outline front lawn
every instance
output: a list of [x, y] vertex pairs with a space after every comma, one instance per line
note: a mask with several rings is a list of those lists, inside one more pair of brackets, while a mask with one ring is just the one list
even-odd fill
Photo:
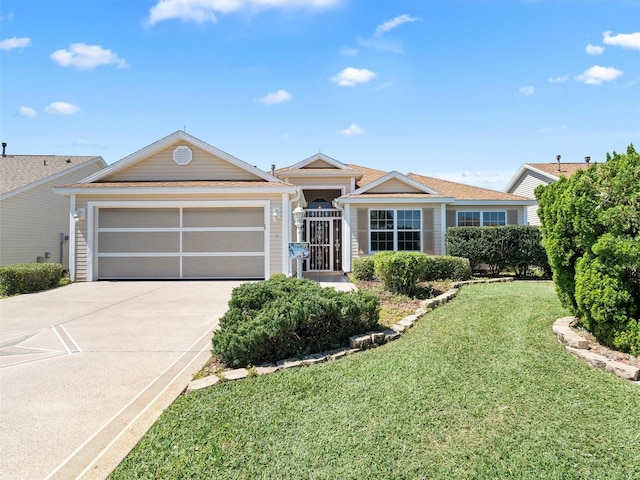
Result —
[[336, 361], [223, 384], [179, 397], [110, 477], [114, 479], [146, 478], [151, 479], [361, 479], [484, 478], [553, 479], [640, 479], [640, 388], [611, 375], [588, 366], [567, 353], [550, 330], [554, 319], [565, 315], [549, 282], [514, 282], [464, 287], [454, 301], [430, 313], [398, 341]]

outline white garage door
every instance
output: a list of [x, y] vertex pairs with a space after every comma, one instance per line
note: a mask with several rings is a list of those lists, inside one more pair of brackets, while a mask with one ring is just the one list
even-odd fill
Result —
[[261, 279], [265, 277], [265, 220], [264, 207], [188, 207], [172, 207], [168, 208], [102, 208], [98, 209], [97, 253], [98, 279], [191, 279], [202, 278], [225, 279], [232, 278]]

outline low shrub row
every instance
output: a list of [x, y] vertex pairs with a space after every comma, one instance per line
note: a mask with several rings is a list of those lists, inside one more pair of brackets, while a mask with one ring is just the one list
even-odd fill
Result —
[[418, 283], [442, 280], [466, 280], [472, 277], [472, 272], [468, 260], [464, 258], [449, 256], [430, 256], [417, 252], [400, 252], [386, 251], [379, 252], [372, 257], [365, 257], [354, 259], [352, 273], [357, 280], [370, 281], [377, 277], [382, 281], [387, 289], [395, 293], [401, 293], [409, 295], [413, 294]]
[[62, 266], [58, 263], [27, 263], [23, 264], [14, 264], [0, 267], [0, 294], [5, 295], [12, 295], [30, 293], [56, 287], [59, 283], [62, 277]]
[[337, 291], [332, 288], [324, 288], [312, 280], [289, 278], [279, 275], [262, 282], [243, 284], [233, 290], [228, 310], [220, 320], [220, 330], [216, 332], [212, 340], [212, 353], [223, 364], [230, 367], [257, 365], [286, 358], [324, 351], [346, 345], [350, 336], [376, 328], [379, 317], [379, 299], [374, 295], [364, 291], [350, 292]]
[[446, 230], [446, 250], [452, 255], [467, 258], [473, 269], [478, 269], [482, 265], [486, 265], [489, 269], [490, 273], [496, 275], [506, 269], [511, 269], [519, 276], [527, 276], [532, 267], [542, 269], [546, 275], [550, 275], [550, 268], [545, 250], [541, 243], [542, 235], [539, 227], [526, 225], [511, 225], [507, 226], [483, 227], [453, 227]]

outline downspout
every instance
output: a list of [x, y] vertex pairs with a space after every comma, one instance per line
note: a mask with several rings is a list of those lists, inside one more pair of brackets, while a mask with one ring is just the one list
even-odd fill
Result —
[[71, 282], [75, 281], [76, 267], [76, 225], [74, 215], [76, 208], [76, 198], [75, 194], [70, 196], [69, 229], [69, 278]]

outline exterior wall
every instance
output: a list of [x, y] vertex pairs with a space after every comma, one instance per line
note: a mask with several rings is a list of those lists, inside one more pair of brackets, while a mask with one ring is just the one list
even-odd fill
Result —
[[[68, 269], [69, 261], [69, 241], [60, 242], [60, 234], [69, 235], [70, 203], [69, 198], [52, 192], [54, 187], [75, 182], [99, 170], [100, 166], [94, 163], [79, 169], [3, 200], [0, 205], [0, 265], [36, 262], [38, 256], [44, 256], [47, 251], [52, 255], [46, 262], [62, 263], [64, 269]], [[62, 245], [62, 260], [60, 255]]]
[[[426, 204], [422, 203], [392, 204], [387, 203], [379, 204], [374, 203], [370, 204], [352, 204], [349, 208], [349, 217], [344, 221], [348, 222], [349, 239], [351, 259], [373, 255], [369, 250], [369, 209], [398, 209], [421, 210], [422, 230], [421, 234], [423, 251], [431, 255], [444, 255], [444, 245], [441, 233], [442, 229], [442, 211], [441, 204]], [[351, 265], [344, 265], [345, 271], [351, 271]]]
[[76, 222], [76, 251], [75, 280], [80, 281], [93, 280], [88, 277], [88, 256], [93, 254], [93, 246], [89, 245], [89, 231], [87, 222], [89, 218], [88, 202], [140, 202], [144, 201], [173, 202], [187, 206], [189, 202], [204, 202], [265, 201], [269, 202], [267, 214], [269, 221], [265, 226], [268, 231], [268, 239], [269, 271], [265, 273], [267, 277], [276, 273], [283, 273], [283, 257], [286, 247], [285, 242], [289, 241], [288, 232], [284, 231], [287, 223], [282, 220], [272, 221], [271, 213], [273, 208], [280, 208], [283, 212], [282, 194], [278, 193], [272, 195], [258, 194], [254, 195], [244, 194], [241, 199], [236, 195], [229, 194], [193, 195], [96, 195], [89, 196], [84, 195], [76, 197], [76, 208], [87, 208], [87, 214], [84, 220]]
[[478, 211], [482, 212], [499, 211], [506, 212], [507, 225], [514, 224], [521, 225], [526, 223], [524, 213], [526, 207], [509, 205], [501, 206], [464, 205], [462, 206], [448, 205], [446, 209], [446, 228], [457, 226], [456, 221], [458, 211]]
[[[536, 187], [550, 183], [549, 178], [538, 173], [527, 170], [526, 171], [510, 191], [509, 193], [520, 195], [529, 198], [535, 199], [535, 195], [534, 192]], [[527, 207], [528, 213], [527, 217], [529, 225], [540, 225], [541, 223], [537, 213], [538, 205], [535, 205]]]
[[387, 181], [379, 185], [368, 190], [368, 193], [372, 194], [375, 193], [421, 193], [423, 192], [411, 186], [406, 183], [394, 178]]
[[[256, 176], [249, 172], [209, 153], [185, 142], [179, 142], [163, 150], [158, 153], [104, 179], [101, 181], [154, 181], [187, 180], [256, 180]], [[186, 165], [178, 165], [173, 159], [173, 153], [176, 147], [181, 145], [188, 146], [192, 151], [192, 161]]]

